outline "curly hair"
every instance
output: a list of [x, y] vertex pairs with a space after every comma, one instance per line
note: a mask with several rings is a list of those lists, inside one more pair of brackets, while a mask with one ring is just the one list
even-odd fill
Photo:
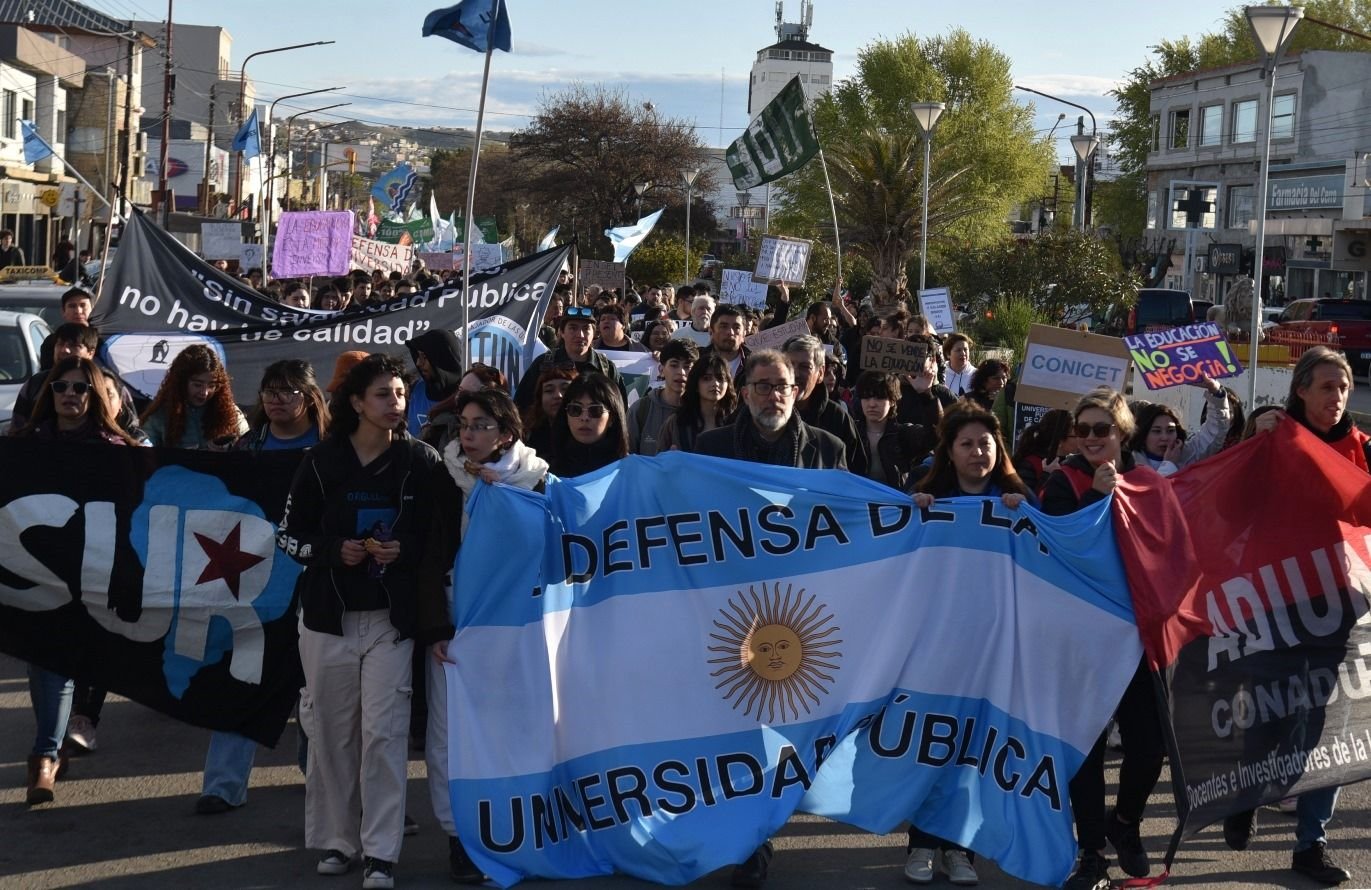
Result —
[[106, 375], [92, 360], [71, 356], [57, 362], [44, 380], [28, 424], [13, 434], [20, 435], [32, 435], [42, 423], [56, 417], [56, 407], [51, 384], [73, 370], [81, 371], [90, 385], [87, 413], [102, 432], [121, 439], [132, 446], [142, 444], [121, 427], [116, 418], [121, 407], [118, 403], [112, 404], [107, 400], [103, 384]]
[[[329, 406], [330, 418], [327, 433], [329, 438], [349, 436], [359, 428], [360, 418], [351, 401], [352, 396], [363, 397], [368, 387], [377, 379], [383, 377], [401, 379], [407, 386], [411, 383], [404, 361], [398, 357], [374, 352], [355, 364], [334, 392]], [[402, 418], [396, 432], [404, 432], [406, 428], [406, 419]]]
[[995, 415], [972, 404], [963, 402], [947, 412], [939, 426], [939, 439], [934, 451], [932, 465], [927, 475], [918, 486], [918, 491], [932, 494], [936, 497], [947, 496], [960, 489], [959, 482], [951, 457], [953, 445], [962, 430], [972, 424], [980, 424], [992, 435], [996, 450], [995, 462], [990, 474], [992, 484], [997, 485], [1003, 493], [1029, 494], [1029, 490], [1015, 470], [1001, 433], [999, 421]]
[[149, 418], [160, 411], [166, 414], [166, 439], [163, 444], [175, 447], [180, 442], [186, 430], [186, 421], [189, 408], [188, 389], [191, 378], [201, 374], [211, 374], [213, 390], [203, 408], [202, 431], [205, 441], [211, 441], [227, 437], [236, 437], [239, 431], [239, 413], [235, 403], [229, 376], [218, 356], [210, 347], [195, 343], [181, 351], [172, 362], [153, 401], [140, 417], [140, 422], [146, 424]]

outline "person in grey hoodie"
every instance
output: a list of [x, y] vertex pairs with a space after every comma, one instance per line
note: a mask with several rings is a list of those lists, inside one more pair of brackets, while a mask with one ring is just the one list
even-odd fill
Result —
[[630, 453], [653, 457], [659, 452], [660, 433], [668, 418], [674, 415], [681, 403], [689, 373], [699, 358], [699, 348], [689, 340], [673, 339], [662, 348], [659, 355], [660, 371], [665, 383], [663, 387], [650, 390], [648, 394], [635, 403], [629, 414]]

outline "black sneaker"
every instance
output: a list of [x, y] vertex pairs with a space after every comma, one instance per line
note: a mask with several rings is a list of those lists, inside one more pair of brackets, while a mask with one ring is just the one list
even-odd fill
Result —
[[765, 884], [768, 874], [769, 864], [774, 852], [771, 842], [768, 840], [756, 849], [745, 861], [734, 868], [731, 877], [731, 885], [740, 888], [760, 888]]
[[366, 857], [362, 884], [363, 890], [390, 890], [394, 887], [393, 866], [391, 862], [371, 857]]
[[1120, 868], [1132, 877], [1146, 877], [1150, 870], [1150, 863], [1140, 838], [1140, 823], [1127, 824], [1118, 819], [1116, 813], [1110, 813], [1104, 833], [1117, 854]]
[[1108, 860], [1098, 851], [1088, 850], [1081, 853], [1075, 870], [1063, 886], [1067, 890], [1109, 890], [1111, 884], [1108, 872]]
[[1223, 826], [1224, 839], [1230, 849], [1241, 851], [1246, 850], [1256, 833], [1257, 825], [1257, 809], [1231, 814], [1224, 819]]
[[485, 882], [485, 876], [481, 869], [474, 863], [464, 848], [459, 838], [449, 836], [448, 841], [450, 874], [453, 881], [463, 884], [481, 884]]
[[1350, 880], [1350, 873], [1336, 864], [1328, 854], [1324, 842], [1319, 842], [1304, 850], [1294, 852], [1292, 859], [1293, 870], [1323, 884], [1334, 885]]
[[194, 812], [200, 815], [215, 815], [228, 812], [234, 808], [227, 800], [217, 795], [207, 794], [199, 797], [196, 802]]

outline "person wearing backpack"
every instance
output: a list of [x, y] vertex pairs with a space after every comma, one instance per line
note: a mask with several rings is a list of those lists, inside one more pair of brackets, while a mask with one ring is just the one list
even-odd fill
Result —
[[630, 453], [649, 457], [657, 454], [660, 449], [660, 433], [667, 420], [674, 415], [681, 404], [690, 370], [699, 359], [700, 349], [690, 340], [672, 339], [661, 349], [659, 357], [661, 374], [665, 382], [663, 387], [650, 390], [648, 394], [636, 402], [629, 413], [629, 425]]

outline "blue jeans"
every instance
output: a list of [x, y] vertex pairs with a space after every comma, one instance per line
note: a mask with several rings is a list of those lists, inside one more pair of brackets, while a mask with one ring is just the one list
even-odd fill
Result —
[[219, 797], [234, 807], [242, 806], [246, 801], [248, 784], [257, 746], [256, 742], [240, 734], [223, 731], [214, 731], [211, 735], [209, 748], [207, 752], [203, 778], [202, 795], [211, 795]]
[[1299, 795], [1296, 812], [1297, 823], [1295, 852], [1299, 852], [1325, 841], [1324, 827], [1333, 815], [1340, 787], [1334, 787], [1306, 793]]
[[30, 664], [28, 668], [30, 695], [37, 726], [32, 756], [43, 756], [56, 760], [64, 739], [71, 710], [74, 685], [72, 680], [40, 667]]

